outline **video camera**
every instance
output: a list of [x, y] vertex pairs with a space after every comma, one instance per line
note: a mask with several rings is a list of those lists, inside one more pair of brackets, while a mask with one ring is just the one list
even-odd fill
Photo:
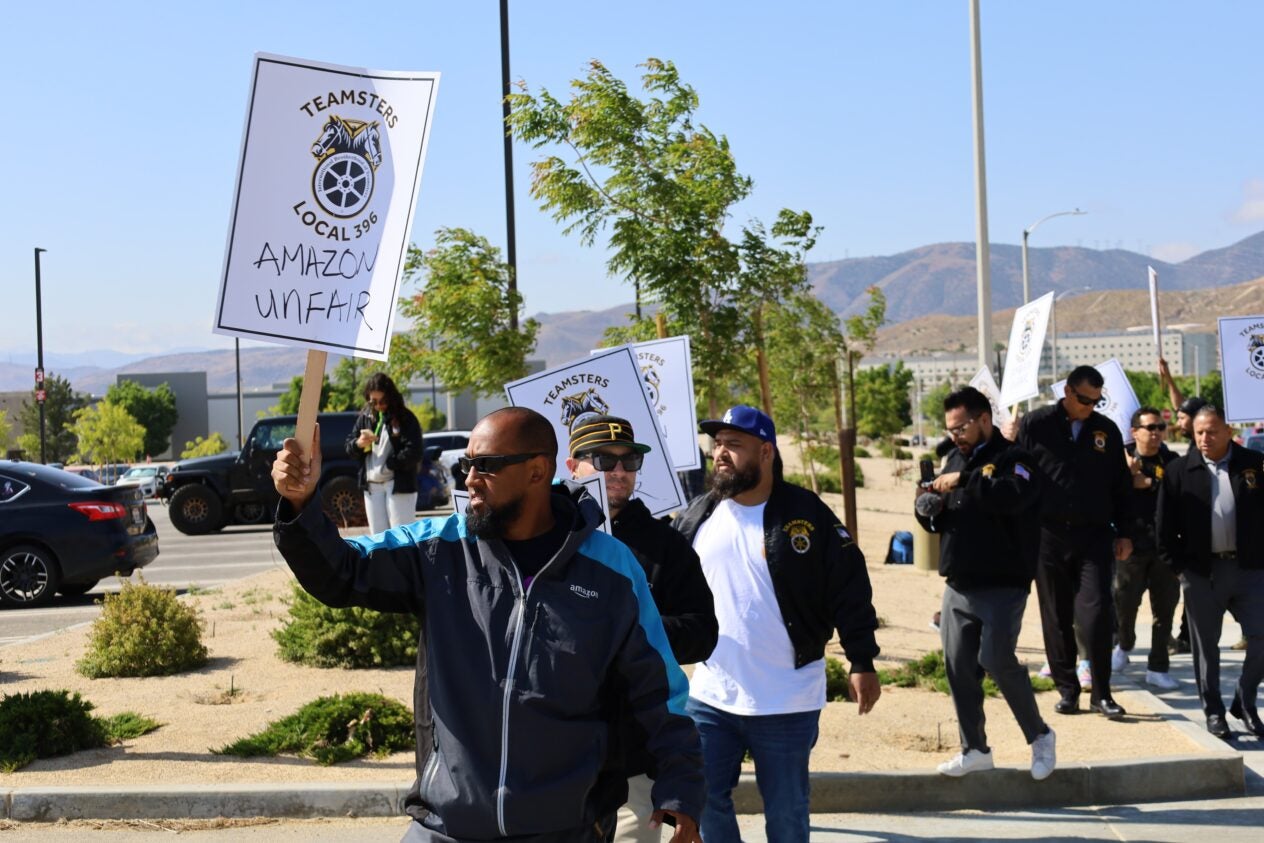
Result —
[[941, 513], [944, 507], [944, 497], [931, 489], [935, 476], [935, 467], [933, 461], [927, 457], [919, 461], [920, 478], [919, 487], [922, 491], [915, 500], [915, 511], [920, 515], [926, 518], [933, 518]]

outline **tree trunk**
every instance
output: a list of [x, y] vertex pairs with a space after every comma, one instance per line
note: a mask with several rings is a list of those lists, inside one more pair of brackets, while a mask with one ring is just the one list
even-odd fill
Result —
[[852, 375], [852, 364], [850, 352], [847, 352], [847, 365], [848, 395], [850, 411], [849, 420], [854, 428], [844, 427], [842, 391], [841, 393], [836, 364], [833, 372], [832, 381], [835, 409], [835, 417], [839, 441], [840, 474], [844, 501], [844, 520], [854, 539], [858, 542], [858, 530], [855, 475], [855, 462], [854, 397], [851, 393]]
[[754, 328], [755, 334], [758, 374], [763, 412], [772, 418], [771, 392], [768, 365], [764, 347], [764, 337], [762, 329], [763, 304], [755, 309], [754, 318]]

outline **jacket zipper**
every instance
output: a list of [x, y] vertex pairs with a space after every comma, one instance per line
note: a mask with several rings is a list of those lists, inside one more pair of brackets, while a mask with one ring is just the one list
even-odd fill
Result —
[[518, 660], [519, 644], [524, 625], [527, 603], [531, 590], [540, 577], [551, 565], [565, 547], [565, 541], [563, 546], [553, 558], [548, 561], [532, 579], [531, 584], [524, 592], [520, 575], [516, 565], [511, 559], [510, 567], [521, 599], [516, 601], [517, 616], [507, 670], [502, 705], [501, 759], [497, 792], [497, 814], [498, 828], [501, 836], [509, 836], [505, 825], [504, 810], [504, 799], [507, 779], [509, 724], [509, 708]]

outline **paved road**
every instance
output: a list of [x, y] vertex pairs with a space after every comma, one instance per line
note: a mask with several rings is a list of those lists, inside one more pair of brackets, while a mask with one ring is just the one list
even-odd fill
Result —
[[[158, 531], [160, 552], [158, 558], [142, 571], [148, 582], [187, 591], [191, 587], [211, 587], [284, 565], [272, 542], [270, 525], [229, 527], [220, 533], [197, 537], [184, 535], [172, 526], [166, 507], [160, 502], [150, 502], [148, 509]], [[49, 606], [37, 609], [0, 608], [0, 647], [93, 620], [100, 611], [96, 601], [103, 592], [119, 590], [119, 580], [113, 578], [102, 581], [88, 596], [68, 597], [57, 596]]]

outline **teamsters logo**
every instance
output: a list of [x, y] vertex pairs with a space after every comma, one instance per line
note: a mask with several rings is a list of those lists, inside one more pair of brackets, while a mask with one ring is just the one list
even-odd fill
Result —
[[639, 351], [637, 355], [639, 368], [641, 373], [643, 384], [651, 404], [656, 415], [661, 417], [667, 408], [662, 402], [661, 381], [660, 371], [668, 362], [660, 355], [645, 351]]
[[1249, 340], [1248, 349], [1249, 361], [1251, 369], [1251, 374], [1255, 377], [1264, 378], [1264, 334], [1252, 334]]
[[783, 531], [788, 534], [792, 550], [799, 554], [806, 554], [811, 546], [811, 533], [815, 527], [809, 522], [802, 519], [794, 519], [783, 527]]
[[1025, 360], [1030, 352], [1036, 319], [1034, 314], [1028, 314], [1025, 319], [1019, 342], [1018, 356], [1020, 360]]
[[375, 172], [382, 162], [379, 123], [343, 118], [337, 115], [331, 115], [320, 131], [310, 150], [317, 161], [312, 180], [313, 193], [321, 208], [335, 217], [348, 218], [357, 215], [369, 202], [373, 193]]
[[1107, 434], [1103, 431], [1093, 431], [1093, 445], [1095, 450], [1101, 452], [1105, 452], [1107, 441]]

